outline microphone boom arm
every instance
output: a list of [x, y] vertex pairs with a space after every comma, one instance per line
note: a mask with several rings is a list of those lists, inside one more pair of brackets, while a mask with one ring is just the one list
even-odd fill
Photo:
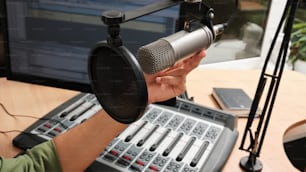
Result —
[[[262, 163], [255, 157], [259, 157], [260, 153], [263, 143], [270, 119], [272, 111], [281, 79], [283, 72], [286, 60], [287, 52], [289, 45], [291, 32], [295, 14], [297, 8], [298, 0], [288, 0], [286, 5], [281, 19], [275, 34], [263, 66], [256, 92], [252, 104], [248, 119], [239, 149], [244, 151], [249, 152], [249, 156], [241, 158], [239, 166], [244, 170], [250, 172], [258, 172], [262, 170]], [[287, 19], [284, 30], [284, 35], [275, 66], [274, 67], [273, 74], [269, 74], [267, 71], [267, 67], [273, 50], [277, 39], [284, 22]], [[255, 117], [256, 111], [262, 95], [264, 91], [265, 86], [267, 86], [267, 81], [270, 81], [264, 105], [256, 130], [254, 136], [251, 128]], [[249, 146], [246, 149], [244, 146], [248, 133], [249, 134], [250, 140]]]
[[[206, 25], [212, 32], [215, 37], [212, 21], [214, 17], [214, 13], [212, 9], [205, 5], [202, 0], [191, 1], [185, 0], [163, 0], [156, 3], [150, 4], [140, 8], [129, 11], [124, 12], [112, 10], [103, 12], [101, 18], [104, 24], [108, 25], [108, 31], [109, 35], [107, 39], [107, 43], [113, 46], [118, 47], [122, 45], [122, 41], [120, 37], [120, 24], [124, 23], [149, 14], [177, 5], [183, 3], [182, 7], [180, 11], [180, 16], [177, 29], [183, 29], [189, 31], [195, 30], [195, 28], [199, 28], [197, 22]], [[180, 28], [183, 23], [184, 27]], [[188, 26], [184, 25], [188, 22]], [[191, 11], [187, 9], [194, 9]]]

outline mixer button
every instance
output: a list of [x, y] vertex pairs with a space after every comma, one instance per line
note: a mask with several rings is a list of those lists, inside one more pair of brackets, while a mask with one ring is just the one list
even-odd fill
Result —
[[147, 120], [151, 122], [161, 113], [161, 110], [157, 108], [154, 108], [150, 111], [149, 111], [146, 117]]
[[156, 121], [155, 123], [160, 124], [158, 125], [164, 126], [167, 122], [172, 116], [173, 114], [169, 112], [165, 112], [167, 111], [163, 112], [160, 116]]
[[213, 126], [211, 126], [208, 130], [206, 134], [205, 135], [204, 139], [211, 141], [213, 143], [215, 142], [218, 136], [221, 132], [221, 129], [217, 127]]
[[195, 124], [196, 122], [196, 121], [192, 119], [188, 119], [184, 121], [184, 122], [179, 129], [179, 131], [181, 131], [185, 133], [186, 134], [190, 133], [189, 132]]
[[165, 171], [168, 172], [178, 172], [182, 166], [181, 163], [174, 162], [173, 159], [167, 166]]
[[154, 171], [159, 171], [158, 167], [154, 166], [150, 166], [149, 168]]
[[146, 164], [142, 161], [137, 160], [136, 163], [141, 166], [144, 166]]
[[124, 155], [123, 158], [128, 161], [131, 161], [132, 158], [130, 156]]
[[115, 163], [121, 166], [125, 167], [129, 166], [130, 163], [124, 159], [123, 158], [119, 158], [117, 162]]
[[108, 153], [106, 154], [105, 154], [103, 158], [106, 160], [110, 161], [111, 162], [112, 162], [117, 158], [113, 155]]
[[161, 155], [158, 155], [153, 161], [151, 165], [149, 166], [151, 167], [155, 167], [153, 168], [157, 170], [155, 170], [151, 169], [154, 171], [160, 171], [165, 165], [168, 161], [169, 158], [162, 157]]
[[131, 171], [140, 172], [141, 172], [141, 169], [136, 165], [131, 165], [130, 168]]
[[40, 127], [36, 129], [38, 130], [38, 131], [43, 133], [47, 131], [48, 129], [44, 127]]

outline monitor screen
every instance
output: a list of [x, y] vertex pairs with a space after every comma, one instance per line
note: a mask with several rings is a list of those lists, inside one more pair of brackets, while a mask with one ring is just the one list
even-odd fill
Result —
[[[6, 11], [6, 25], [7, 51], [9, 59], [9, 72], [7, 77], [10, 79], [81, 91], [86, 92], [91, 92], [87, 71], [87, 62], [89, 53], [96, 43], [107, 38], [107, 27], [101, 20], [101, 14], [107, 10], [118, 10], [123, 12], [139, 8], [143, 6], [154, 2], [154, 0], [130, 1], [124, 1], [118, 0], [114, 1], [104, 0], [43, 0], [35, 1], [13, 0], [2, 1], [1, 7], [3, 3]], [[135, 55], [139, 47], [159, 38], [169, 35], [175, 31], [175, 26], [179, 11], [179, 6], [176, 6], [124, 23], [120, 25], [123, 44], [126, 47]]]
[[1, 77], [5, 76], [6, 72], [4, 57], [4, 46], [3, 31], [1, 28], [3, 28], [3, 25], [4, 15], [1, 11], [2, 11], [0, 7], [0, 78]]
[[[87, 71], [87, 61], [90, 50], [95, 46], [97, 42], [107, 38], [107, 28], [101, 20], [101, 15], [103, 11], [110, 10], [129, 11], [157, 1], [153, 0], [143, 0], [139, 1], [125, 0], [52, 0], [26, 1], [22, 0], [0, 0], [2, 9], [5, 13], [5, 26], [4, 33], [6, 56], [8, 59], [8, 79], [21, 81], [87, 92], [91, 92]], [[206, 1], [214, 4], [215, 19], [231, 18], [230, 24], [224, 33], [207, 51], [207, 57], [203, 59], [203, 63], [211, 63], [255, 57], [260, 54], [262, 42], [269, 10], [269, 0], [239, 0], [239, 9], [232, 16], [224, 17], [228, 15], [228, 10], [224, 10], [224, 4], [230, 1]], [[179, 16], [179, 6], [174, 6], [146, 16], [121, 24], [121, 35], [124, 45], [135, 55], [139, 47], [156, 40], [162, 37], [170, 35], [176, 31], [176, 23]]]
[[4, 56], [3, 39], [3, 35], [1, 31], [0, 34], [0, 77], [6, 76], [5, 75], [5, 69], [6, 71], [5, 67]]

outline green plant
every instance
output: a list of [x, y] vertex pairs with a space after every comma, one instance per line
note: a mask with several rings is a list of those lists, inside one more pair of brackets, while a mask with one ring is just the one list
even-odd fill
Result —
[[296, 20], [293, 26], [291, 36], [291, 41], [290, 50], [289, 59], [293, 65], [298, 60], [306, 61], [306, 22], [301, 20], [296, 19]]

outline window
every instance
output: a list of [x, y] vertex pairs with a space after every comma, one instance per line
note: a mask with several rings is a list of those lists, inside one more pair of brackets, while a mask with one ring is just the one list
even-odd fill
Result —
[[239, 8], [236, 14], [233, 15], [232, 21], [227, 29], [221, 39], [214, 43], [207, 51], [207, 56], [203, 59], [201, 67], [206, 68], [259, 68], [263, 62], [272, 40], [279, 21], [281, 16], [280, 13], [284, 8], [286, 1], [268, 0], [239, 0]]

